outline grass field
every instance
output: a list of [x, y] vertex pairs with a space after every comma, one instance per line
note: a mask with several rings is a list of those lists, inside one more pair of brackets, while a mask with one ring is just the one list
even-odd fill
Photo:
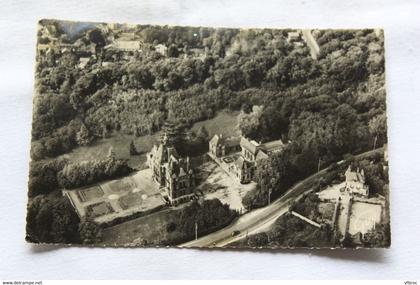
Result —
[[[144, 163], [146, 160], [146, 153], [152, 148], [154, 144], [158, 143], [160, 137], [160, 133], [138, 137], [131, 135], [117, 133], [108, 138], [98, 140], [91, 145], [76, 148], [71, 152], [62, 156], [73, 162], [80, 162], [86, 160], [102, 159], [106, 157], [111, 146], [117, 158], [127, 159], [130, 167], [138, 169], [144, 168]], [[129, 150], [129, 145], [132, 139], [137, 149], [142, 154], [136, 155], [130, 155]]]
[[200, 127], [204, 126], [208, 132], [211, 137], [216, 134], [222, 134], [225, 136], [236, 136], [240, 135], [240, 131], [238, 127], [237, 118], [239, 112], [235, 111], [229, 111], [225, 110], [219, 112], [216, 117], [212, 119], [199, 122], [193, 125], [191, 129], [193, 131], [197, 131]]
[[181, 238], [183, 234], [177, 231], [167, 232], [167, 226], [172, 222], [176, 222], [179, 210], [180, 209], [167, 209], [152, 214], [119, 224], [115, 226], [104, 229], [103, 234], [102, 243], [109, 246], [116, 245], [136, 246], [137, 245], [158, 244], [162, 241], [175, 240]]
[[381, 219], [382, 209], [381, 205], [371, 204], [358, 202], [354, 202], [352, 206], [349, 226], [349, 230], [348, 230], [350, 234], [357, 234], [355, 233], [360, 232], [363, 234], [367, 233], [370, 230], [377, 224], [381, 223]]
[[[127, 159], [130, 167], [138, 169], [145, 169], [146, 153], [152, 148], [154, 144], [158, 144], [161, 136], [161, 132], [158, 132], [152, 135], [147, 135], [139, 137], [120, 133], [114, 133], [111, 137], [97, 140], [91, 145], [76, 148], [71, 152], [62, 156], [73, 162], [79, 162], [87, 160], [100, 159], [106, 157], [111, 146], [117, 158]], [[239, 134], [239, 130], [237, 127], [237, 118], [238, 112], [225, 111], [221, 111], [214, 118], [196, 123], [191, 129], [193, 131], [197, 131], [201, 126], [205, 127], [211, 136], [222, 133], [224, 135], [230, 136]], [[132, 139], [140, 155], [130, 155], [129, 150], [129, 145]]]

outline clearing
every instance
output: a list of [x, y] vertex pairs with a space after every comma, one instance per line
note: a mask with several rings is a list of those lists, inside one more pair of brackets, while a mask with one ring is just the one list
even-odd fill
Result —
[[[92, 144], [88, 146], [83, 146], [76, 148], [68, 154], [61, 155], [73, 162], [79, 162], [89, 160], [102, 159], [106, 157], [111, 146], [117, 158], [127, 159], [130, 167], [140, 170], [146, 168], [146, 153], [152, 148], [154, 144], [158, 144], [162, 133], [158, 132], [151, 135], [146, 135], [138, 137], [132, 135], [124, 134], [120, 132], [116, 132], [111, 137], [97, 140]], [[191, 130], [196, 131], [203, 126], [205, 127], [209, 134], [210, 138], [215, 134], [221, 134], [229, 136], [239, 135], [239, 130], [237, 124], [237, 116], [240, 112], [224, 110], [218, 113], [214, 118], [196, 123], [192, 126]], [[129, 150], [129, 145], [132, 139], [140, 155], [130, 155]]]
[[201, 192], [205, 199], [212, 199], [217, 198], [223, 203], [229, 204], [230, 208], [238, 211], [244, 214], [244, 207], [242, 203], [242, 199], [246, 193], [250, 191], [256, 187], [256, 183], [252, 182], [247, 184], [241, 184], [228, 174], [218, 165], [212, 161], [208, 161], [200, 166], [198, 172], [199, 178], [204, 182], [197, 187], [197, 191]]
[[219, 112], [214, 118], [207, 120], [195, 123], [191, 129], [191, 130], [196, 132], [200, 127], [205, 127], [209, 134], [209, 139], [213, 137], [216, 134], [221, 134], [225, 136], [240, 136], [240, 131], [238, 125], [238, 121], [237, 117], [239, 113], [238, 111], [232, 111], [224, 110]]

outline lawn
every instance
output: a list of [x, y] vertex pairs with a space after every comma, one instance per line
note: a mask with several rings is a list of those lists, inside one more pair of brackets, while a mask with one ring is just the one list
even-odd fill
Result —
[[239, 113], [238, 111], [231, 111], [225, 110], [219, 112], [214, 118], [207, 120], [195, 123], [191, 129], [193, 131], [197, 131], [200, 127], [204, 126], [208, 132], [211, 137], [216, 134], [221, 134], [225, 136], [240, 136], [240, 131], [238, 127], [237, 117]]
[[[117, 158], [127, 159], [130, 167], [143, 170], [146, 159], [146, 154], [153, 146], [153, 144], [158, 144], [161, 133], [160, 132], [152, 135], [147, 135], [139, 137], [120, 133], [116, 133], [108, 138], [97, 140], [91, 145], [76, 148], [71, 152], [62, 156], [73, 162], [80, 162], [86, 160], [102, 159], [106, 157], [111, 146]], [[130, 155], [129, 150], [129, 145], [132, 139], [136, 147], [140, 154], [141, 155]]]
[[134, 246], [151, 244], [158, 244], [162, 241], [166, 241], [177, 240], [183, 237], [183, 234], [175, 230], [170, 232], [166, 229], [170, 223], [174, 223], [178, 220], [179, 208], [167, 209], [120, 224], [104, 229], [103, 234], [102, 243], [109, 246], [118, 245]]
[[[158, 132], [152, 135], [147, 135], [139, 137], [116, 132], [111, 137], [95, 141], [92, 145], [79, 147], [67, 154], [61, 155], [73, 162], [79, 162], [87, 160], [91, 160], [105, 158], [108, 154], [110, 147], [112, 147], [117, 158], [127, 159], [129, 166], [138, 169], [142, 169], [146, 168], [146, 153], [151, 150], [154, 144], [158, 144], [162, 133]], [[238, 112], [225, 111], [221, 111], [214, 118], [196, 123], [192, 126], [191, 131], [197, 131], [202, 125], [206, 128], [212, 138], [213, 134], [222, 134], [228, 136], [239, 135], [239, 130], [237, 126], [237, 118]], [[129, 145], [132, 139], [140, 155], [130, 155], [129, 150]]]

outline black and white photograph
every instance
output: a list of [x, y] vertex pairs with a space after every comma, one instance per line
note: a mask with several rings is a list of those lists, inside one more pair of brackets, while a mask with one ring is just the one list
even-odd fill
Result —
[[40, 243], [125, 247], [244, 248], [388, 248], [391, 243], [387, 137], [384, 33], [382, 29], [246, 29], [59, 21], [46, 19], [38, 22], [26, 228], [26, 241]]

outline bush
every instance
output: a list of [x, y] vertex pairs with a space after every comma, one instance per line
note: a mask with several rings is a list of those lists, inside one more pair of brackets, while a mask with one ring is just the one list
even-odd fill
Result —
[[168, 225], [167, 223], [166, 230], [168, 233], [171, 232], [175, 231], [175, 230], [177, 227], [175, 223], [174, 222], [170, 222]]
[[269, 237], [267, 233], [263, 232], [248, 237], [247, 244], [248, 242], [248, 246], [253, 247], [260, 247], [267, 246], [269, 242]]
[[58, 189], [59, 185], [57, 178], [57, 174], [61, 171], [68, 162], [66, 159], [56, 159], [49, 161], [35, 161], [30, 163], [30, 168], [28, 186], [28, 197], [34, 197], [40, 194], [47, 194]]
[[223, 204], [217, 199], [213, 199], [211, 200], [205, 200], [201, 203], [194, 201], [189, 205], [183, 208], [177, 223], [177, 231], [181, 232], [191, 237], [195, 235], [195, 223], [197, 223], [199, 236], [206, 234], [220, 227], [229, 224], [237, 215], [236, 211], [230, 209], [228, 204]]
[[82, 161], [84, 162], [67, 164], [57, 175], [58, 182], [61, 187], [68, 189], [76, 188], [82, 186], [88, 185], [103, 180], [118, 177], [129, 173], [134, 170], [129, 167], [126, 160], [117, 159], [113, 156], [102, 160]]
[[83, 219], [80, 223], [78, 228], [80, 236], [80, 239], [81, 243], [86, 244], [96, 244], [100, 242], [101, 242], [102, 234], [102, 229], [98, 224], [93, 221], [87, 219]]

